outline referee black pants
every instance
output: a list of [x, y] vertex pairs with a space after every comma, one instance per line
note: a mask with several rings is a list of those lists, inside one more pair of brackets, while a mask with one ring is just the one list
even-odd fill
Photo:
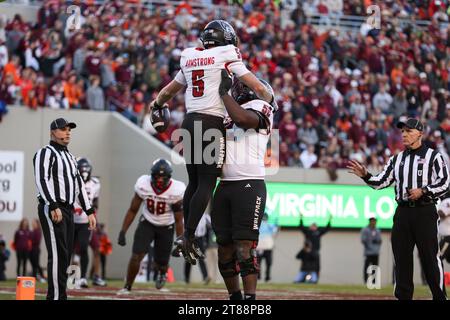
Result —
[[446, 300], [446, 295], [444, 279], [443, 265], [439, 255], [438, 232], [438, 215], [436, 209], [436, 205], [431, 205], [416, 207], [397, 207], [393, 220], [394, 222], [391, 237], [395, 268], [395, 297], [401, 300], [411, 300], [413, 297], [414, 286], [413, 281], [413, 254], [414, 246], [417, 246], [423, 270], [434, 300]]
[[73, 209], [71, 206], [59, 206], [62, 213], [62, 221], [58, 223], [54, 223], [51, 219], [49, 207], [50, 206], [40, 203], [38, 207], [38, 212], [48, 254], [48, 263], [47, 267], [48, 273], [48, 285], [47, 300], [67, 300], [66, 288], [67, 284], [67, 269], [70, 264], [70, 259], [72, 254], [74, 234]]

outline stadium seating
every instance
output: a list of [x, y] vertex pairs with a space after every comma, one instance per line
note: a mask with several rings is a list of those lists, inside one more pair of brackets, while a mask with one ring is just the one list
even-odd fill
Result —
[[[0, 120], [6, 104], [21, 104], [33, 110], [41, 107], [79, 109], [111, 110], [120, 113], [171, 147], [171, 134], [181, 123], [185, 112], [182, 94], [170, 102], [172, 123], [166, 132], [159, 134], [151, 127], [146, 107], [160, 89], [170, 81], [179, 68], [179, 59], [182, 48], [199, 45], [197, 39], [203, 26], [217, 14], [231, 22], [239, 35], [241, 52], [250, 69], [259, 77], [269, 80], [275, 90], [280, 108], [275, 120], [282, 139], [278, 161], [281, 166], [322, 167], [332, 170], [345, 167], [349, 159], [356, 159], [366, 163], [376, 172], [392, 153], [402, 148], [400, 133], [394, 124], [403, 116], [420, 117], [427, 125], [425, 140], [447, 156], [450, 144], [449, 49], [448, 1], [327, 1], [308, 0], [299, 5], [294, 1], [252, 1], [209, 1], [221, 7], [216, 10], [204, 2], [170, 2], [145, 6], [136, 1], [96, 1], [80, 4], [82, 15], [80, 31], [66, 23], [66, 5], [61, 1], [46, 1], [41, 6], [35, 26], [19, 16], [0, 25]], [[370, 4], [380, 5], [381, 12], [381, 30], [372, 30], [364, 25], [366, 8]]]

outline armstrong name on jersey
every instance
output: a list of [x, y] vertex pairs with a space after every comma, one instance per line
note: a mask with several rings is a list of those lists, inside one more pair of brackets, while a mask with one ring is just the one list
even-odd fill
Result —
[[258, 130], [244, 130], [238, 127], [234, 124], [232, 128], [227, 130], [226, 149], [226, 159], [223, 168], [221, 181], [233, 181], [254, 179], [265, 180], [265, 168], [264, 161], [271, 130], [273, 123], [273, 116], [272, 107], [266, 102], [262, 100], [253, 100], [241, 105], [243, 108], [257, 111], [265, 117], [268, 124], [267, 128], [258, 128]]
[[[91, 177], [90, 181], [85, 182], [85, 187], [89, 200], [91, 206], [93, 206], [94, 202], [94, 198], [95, 199], [99, 197], [101, 185], [99, 179], [96, 177]], [[78, 203], [78, 197], [76, 201], [74, 204], [74, 223], [79, 224], [84, 224], [89, 223], [89, 221], [88, 217], [81, 207], [82, 206]]]
[[187, 60], [185, 65], [184, 66], [185, 68], [192, 67], [203, 66], [214, 65], [215, 63], [215, 58], [213, 57], [207, 57], [205, 58], [199, 58], [191, 59]]
[[167, 188], [161, 192], [156, 191], [151, 184], [151, 175], [144, 175], [137, 179], [135, 186], [135, 192], [143, 200], [144, 204], [142, 210], [144, 218], [156, 226], [167, 226], [175, 223], [174, 212], [172, 207], [173, 205], [182, 201], [186, 187], [184, 183], [175, 179], [171, 179]]

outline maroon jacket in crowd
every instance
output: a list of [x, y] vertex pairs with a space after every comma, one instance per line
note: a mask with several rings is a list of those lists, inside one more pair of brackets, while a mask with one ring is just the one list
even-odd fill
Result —
[[30, 232], [31, 244], [31, 249], [32, 251], [39, 250], [42, 237], [42, 234], [40, 229], [35, 229]]
[[15, 250], [18, 251], [30, 251], [31, 249], [31, 232], [28, 230], [17, 230], [14, 237], [14, 242]]
[[129, 67], [124, 65], [119, 65], [121, 66], [118, 66], [115, 72], [115, 75], [117, 82], [124, 84], [129, 85], [131, 84], [132, 76], [132, 72]]
[[95, 55], [90, 55], [86, 58], [85, 62], [85, 66], [87, 70], [89, 75], [96, 75], [100, 76], [101, 72], [100, 70], [101, 62], [101, 58]]
[[14, 102], [14, 100], [10, 93], [8, 91], [8, 85], [7, 87], [6, 83], [0, 83], [0, 101], [2, 101], [6, 104], [13, 104]]

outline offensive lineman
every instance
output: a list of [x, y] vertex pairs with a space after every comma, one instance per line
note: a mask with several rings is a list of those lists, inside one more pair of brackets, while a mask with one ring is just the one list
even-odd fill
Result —
[[[164, 108], [166, 102], [172, 98], [182, 89], [186, 87], [185, 98], [187, 114], [182, 124], [182, 128], [189, 133], [189, 137], [183, 137], [183, 155], [186, 161], [186, 165], [189, 181], [183, 200], [185, 234], [176, 240], [176, 246], [175, 250], [182, 254], [188, 263], [196, 264], [196, 258], [204, 258], [194, 241], [196, 228], [211, 198], [217, 179], [221, 173], [225, 155], [225, 128], [223, 122], [225, 115], [224, 105], [218, 94], [219, 87], [221, 80], [221, 70], [225, 68], [232, 73], [255, 92], [257, 96], [271, 104], [275, 104], [274, 97], [260, 81], [247, 69], [242, 61], [241, 53], [237, 47], [237, 36], [232, 26], [224, 20], [214, 20], [206, 25], [200, 37], [204, 48], [187, 48], [182, 52], [180, 63], [181, 69], [170, 83], [160, 91], [156, 99], [150, 104], [150, 108], [156, 113]], [[205, 133], [210, 129], [215, 129], [212, 137], [206, 137]], [[206, 155], [212, 158], [207, 160], [204, 155], [208, 150], [215, 150]], [[196, 136], [201, 133], [201, 137]]]
[[158, 159], [153, 162], [150, 175], [143, 175], [139, 177], [134, 187], [135, 193], [125, 217], [123, 223], [118, 240], [118, 244], [122, 246], [126, 246], [126, 239], [125, 235], [144, 201], [143, 214], [139, 220], [139, 224], [135, 232], [132, 253], [128, 267], [125, 287], [116, 294], [129, 294], [140, 267], [141, 262], [148, 250], [150, 245], [154, 240], [154, 271], [156, 275], [155, 288], [160, 289], [164, 286], [174, 237], [174, 223], [177, 236], [181, 236], [183, 232], [183, 226], [182, 199], [186, 188], [184, 183], [171, 178], [172, 172], [171, 164], [166, 159]]
[[[79, 252], [80, 256], [81, 276], [79, 284], [80, 288], [87, 288], [88, 284], [86, 276], [89, 260], [88, 248], [90, 240], [94, 233], [94, 230], [89, 230], [89, 220], [77, 200], [74, 205], [74, 244], [78, 244]], [[77, 162], [78, 169], [82, 179], [84, 181], [85, 187], [91, 205], [95, 210], [96, 214], [98, 211], [98, 203], [101, 185], [98, 178], [92, 176], [92, 166], [88, 159], [84, 158], [80, 158]], [[104, 280], [100, 278], [97, 266], [93, 281], [93, 285], [98, 286], [107, 286]], [[94, 256], [94, 266], [95, 264], [95, 254]]]
[[[211, 218], [218, 245], [218, 260], [219, 269], [227, 288], [230, 300], [255, 300], [256, 294], [257, 278], [259, 271], [256, 250], [259, 234], [259, 229], [265, 209], [266, 197], [265, 172], [264, 159], [269, 138], [273, 124], [273, 115], [276, 110], [268, 103], [258, 98], [252, 90], [236, 78], [232, 86], [230, 77], [224, 69], [222, 73], [222, 81], [219, 90], [228, 113], [234, 123], [231, 129], [227, 130], [227, 153], [220, 183], [214, 195]], [[243, 297], [240, 288], [239, 273], [242, 278], [244, 293]], [[273, 94], [271, 86], [266, 82], [261, 80], [267, 88]], [[231, 86], [231, 97], [227, 92]]]

